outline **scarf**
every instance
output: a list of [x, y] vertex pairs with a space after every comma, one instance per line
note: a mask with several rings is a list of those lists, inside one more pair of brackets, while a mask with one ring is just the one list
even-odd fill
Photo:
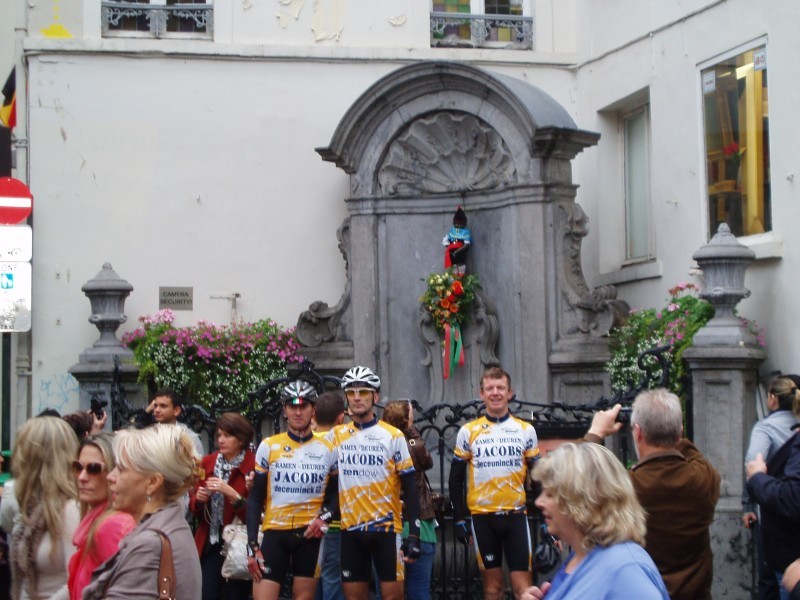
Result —
[[13, 530], [10, 556], [12, 579], [12, 598], [16, 600], [20, 598], [23, 580], [25, 584], [29, 598], [37, 598], [37, 581], [36, 554], [42, 538], [47, 530], [47, 523], [45, 518], [43, 505], [38, 503], [27, 519]]
[[[210, 544], [214, 545], [220, 542], [223, 523], [225, 496], [219, 492], [215, 492], [211, 494], [210, 505], [210, 517], [209, 540]], [[218, 452], [213, 472], [214, 476], [226, 482], [227, 483], [233, 470], [239, 466], [243, 460], [245, 453], [244, 449], [240, 454], [230, 461], [226, 460], [220, 451]]]

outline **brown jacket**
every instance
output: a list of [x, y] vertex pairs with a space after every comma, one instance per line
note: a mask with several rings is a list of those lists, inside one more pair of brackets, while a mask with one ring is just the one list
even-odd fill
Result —
[[[661, 573], [672, 600], [710, 600], [713, 569], [709, 529], [714, 517], [714, 510], [720, 494], [720, 476], [711, 464], [688, 439], [681, 439], [675, 448], [652, 454], [632, 467], [630, 473], [637, 496], [647, 515], [647, 529], [645, 547]], [[601, 442], [596, 436], [586, 435], [587, 441]]]
[[[204, 548], [209, 535], [210, 524], [205, 502], [200, 502], [196, 497], [197, 490], [203, 482], [198, 482], [190, 493], [189, 509], [198, 520], [198, 526], [194, 536], [199, 555], [202, 557]], [[246, 475], [255, 468], [255, 458], [253, 452], [247, 449], [243, 460], [237, 468], [232, 470], [227, 483], [246, 500], [249, 492], [246, 486]], [[224, 503], [222, 526], [229, 524], [237, 517], [244, 523], [246, 519], [246, 504], [241, 505], [238, 510], [234, 508], [230, 500], [226, 497]], [[202, 467], [204, 471], [204, 479], [214, 476], [214, 468], [218, 455], [218, 451], [203, 457], [202, 462]]]
[[418, 493], [419, 503], [419, 516], [421, 520], [426, 520], [435, 518], [436, 514], [432, 503], [430, 491], [425, 473], [425, 471], [433, 467], [433, 460], [422, 439], [416, 428], [412, 426], [409, 430], [407, 436], [407, 441], [409, 450], [415, 470], [414, 474]]
[[199, 558], [191, 531], [185, 519], [183, 506], [176, 502], [167, 504], [156, 512], [145, 516], [131, 533], [120, 541], [119, 552], [94, 571], [91, 583], [84, 589], [83, 600], [117, 599], [122, 600], [145, 600], [158, 598], [157, 582], [161, 553], [161, 537], [152, 530], [161, 529], [171, 541], [176, 583], [175, 596], [176, 600], [196, 600], [201, 597], [201, 585], [202, 577]]

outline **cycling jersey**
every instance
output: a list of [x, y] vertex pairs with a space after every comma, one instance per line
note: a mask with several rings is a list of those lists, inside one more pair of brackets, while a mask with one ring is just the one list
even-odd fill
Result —
[[328, 434], [327, 439], [331, 441], [336, 449], [339, 468], [339, 486], [342, 530], [385, 531], [400, 533], [402, 529], [402, 522], [400, 493], [401, 489], [400, 476], [415, 470], [402, 432], [387, 423], [375, 419], [365, 424], [349, 423], [335, 427]]
[[303, 439], [286, 432], [263, 439], [256, 453], [255, 471], [268, 474], [267, 493], [262, 529], [288, 530], [304, 527], [320, 513], [326, 488], [330, 474], [336, 472], [336, 454], [330, 442], [323, 438], [311, 435]]
[[525, 509], [525, 483], [529, 461], [536, 459], [539, 455], [537, 435], [532, 425], [508, 414], [500, 419], [484, 416], [465, 424], [458, 432], [454, 453], [455, 459], [468, 463], [467, 506], [471, 514], [482, 514]]

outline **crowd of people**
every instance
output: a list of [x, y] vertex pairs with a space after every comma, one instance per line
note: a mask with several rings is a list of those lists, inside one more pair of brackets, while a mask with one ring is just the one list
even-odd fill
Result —
[[[111, 433], [103, 431], [106, 420], [86, 412], [62, 417], [49, 412], [30, 419], [16, 434], [12, 465], [13, 479], [6, 484], [0, 504], [0, 526], [6, 533], [10, 583], [6, 594], [15, 600], [137, 598], [277, 600], [291, 574], [291, 596], [298, 600], [429, 599], [441, 511], [426, 472], [434, 463], [415, 424], [411, 400], [381, 401], [379, 376], [366, 366], [349, 369], [341, 379], [342, 393], [322, 390], [299, 378], [279, 391], [286, 429], [257, 442], [253, 427], [240, 413], [224, 413], [217, 417], [213, 452], [204, 455], [199, 437], [179, 422], [181, 398], [171, 390], [158, 391], [134, 427]], [[709, 530], [720, 491], [720, 475], [684, 434], [681, 400], [665, 389], [642, 391], [633, 402], [629, 425], [638, 460], [629, 470], [602, 444], [622, 428], [619, 405], [596, 413], [584, 438], [542, 453], [534, 426], [510, 413], [514, 393], [509, 373], [494, 365], [483, 373], [478, 391], [484, 406], [479, 417], [463, 425], [457, 433], [449, 478], [455, 538], [474, 550], [486, 600], [503, 599], [508, 585], [517, 600], [602, 599], [710, 599], [713, 569]], [[757, 532], [760, 565], [759, 598], [800, 599], [800, 527], [796, 517], [800, 503], [800, 437], [793, 432], [800, 417], [799, 378], [779, 377], [769, 388], [769, 415], [755, 426], [745, 461], [747, 482], [742, 523]], [[533, 583], [540, 571], [533, 556], [526, 498], [535, 489], [535, 505], [564, 559], [549, 581]], [[242, 531], [241, 547], [231, 542], [234, 530]], [[231, 576], [234, 562], [242, 572]]]

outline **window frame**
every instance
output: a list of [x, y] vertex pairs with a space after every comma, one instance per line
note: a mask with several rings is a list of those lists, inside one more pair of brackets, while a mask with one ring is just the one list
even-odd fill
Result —
[[[623, 213], [625, 221], [624, 251], [622, 263], [623, 267], [629, 265], [652, 261], [655, 257], [655, 246], [653, 222], [652, 187], [652, 162], [650, 105], [649, 101], [619, 111], [619, 137], [622, 168], [621, 173], [622, 180], [621, 185], [623, 200]], [[644, 169], [643, 197], [637, 204], [646, 211], [644, 230], [646, 250], [644, 254], [637, 256], [631, 256], [631, 238], [630, 199], [628, 183], [629, 178], [628, 143], [628, 138], [626, 126], [633, 118], [640, 115], [644, 118], [644, 146], [645, 150]]]
[[[101, 29], [103, 38], [175, 39], [190, 39], [213, 40], [214, 12], [214, 0], [193, 1], [169, 0], [101, 0]], [[205, 31], [169, 31], [168, 26], [168, 20], [165, 9], [171, 11], [180, 10], [172, 7], [182, 7], [186, 9], [192, 7], [207, 11], [205, 18]], [[139, 17], [146, 19], [149, 26], [147, 30], [139, 29], [110, 29], [110, 9], [120, 9], [143, 10], [144, 14]], [[148, 12], [156, 13], [150, 19], [146, 16]]]

